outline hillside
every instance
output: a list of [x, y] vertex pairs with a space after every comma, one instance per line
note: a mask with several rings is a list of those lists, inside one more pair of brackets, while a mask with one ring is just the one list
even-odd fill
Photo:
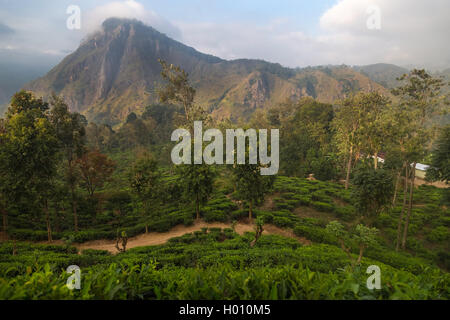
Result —
[[390, 64], [378, 63], [380, 64], [375, 64], [364, 66], [355, 66], [352, 68], [356, 71], [368, 76], [371, 80], [376, 82], [387, 88], [394, 88], [397, 84], [397, 78], [398, 78], [409, 71], [408, 69], [400, 67], [395, 65]]
[[[246, 220], [247, 212], [239, 208], [225, 194], [232, 190], [220, 189], [202, 210], [202, 217], [207, 223], [192, 220], [191, 208], [177, 206], [176, 202], [168, 203], [162, 208], [163, 214], [153, 218], [150, 227], [151, 233], [145, 235], [144, 218], [127, 204], [131, 200], [116, 202], [109, 201], [97, 224], [93, 225], [89, 214], [83, 214], [81, 221], [91, 228], [78, 232], [54, 233], [56, 241], [52, 244], [35, 244], [22, 240], [45, 240], [45, 231], [18, 229], [11, 230], [11, 235], [20, 242], [0, 242], [0, 299], [31, 299], [37, 296], [48, 299], [260, 299], [332, 299], [448, 299], [448, 232], [445, 226], [448, 222], [448, 209], [440, 204], [443, 194], [439, 189], [427, 186], [419, 188], [411, 222], [408, 252], [396, 252], [394, 248], [396, 222], [401, 210], [397, 205], [391, 213], [383, 213], [375, 224], [380, 230], [374, 245], [365, 251], [360, 268], [351, 269], [349, 257], [340, 247], [336, 239], [326, 231], [325, 225], [334, 219], [351, 226], [359, 223], [358, 213], [352, 203], [351, 192], [336, 183], [284, 177], [278, 177], [271, 196], [272, 207], [261, 206], [254, 213], [266, 222], [262, 237], [254, 247], [249, 246], [254, 237], [252, 225]], [[69, 265], [76, 265], [83, 269], [82, 290], [69, 291], [65, 286], [68, 275], [62, 271]], [[370, 290], [366, 287], [367, 269], [371, 264], [382, 268], [382, 290]], [[126, 252], [118, 252], [114, 247], [117, 223], [130, 226], [123, 228], [131, 238]], [[350, 256], [358, 255], [358, 247], [352, 245]], [[105, 222], [112, 217], [117, 221], [111, 224]], [[123, 210], [120, 217], [114, 213]]]
[[158, 58], [180, 66], [188, 72], [191, 82], [197, 90], [197, 102], [213, 111], [214, 118], [235, 120], [242, 118], [247, 118], [257, 109], [277, 104], [289, 98], [298, 98], [304, 96], [311, 96], [323, 102], [331, 102], [353, 91], [374, 89], [388, 92], [381, 85], [371, 80], [366, 76], [347, 66], [295, 69], [284, 68], [280, 65], [257, 60], [242, 60], [226, 61], [214, 56], [203, 54], [170, 38], [154, 29], [136, 20], [110, 18], [103, 23], [103, 29], [85, 40], [75, 52], [68, 56], [45, 76], [28, 84], [26, 88], [46, 97], [52, 92], [63, 95], [72, 110], [85, 114], [89, 120], [107, 123], [113, 125], [121, 123], [130, 112], [142, 113], [146, 106], [157, 101], [156, 91], [161, 82]]

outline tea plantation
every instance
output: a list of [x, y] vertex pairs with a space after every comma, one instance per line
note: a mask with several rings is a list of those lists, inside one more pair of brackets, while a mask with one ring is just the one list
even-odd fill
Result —
[[[241, 204], [234, 199], [235, 194], [226, 179], [219, 179], [215, 194], [201, 210], [202, 219], [207, 222], [225, 222], [231, 224], [228, 229], [208, 228], [173, 239], [164, 245], [134, 248], [114, 255], [107, 251], [85, 250], [79, 253], [74, 244], [97, 239], [115, 239], [119, 229], [131, 237], [144, 233], [146, 224], [150, 232], [164, 232], [179, 224], [192, 225], [195, 214], [193, 209], [169, 200], [151, 220], [140, 214], [126, 190], [116, 193], [107, 193], [103, 210], [94, 223], [80, 211], [80, 224], [83, 228], [77, 234], [64, 228], [67, 219], [58, 216], [60, 229], [53, 234], [53, 239], [63, 239], [62, 245], [35, 244], [46, 239], [46, 232], [29, 229], [11, 228], [10, 236], [17, 240], [0, 243], [0, 299], [450, 299], [449, 253], [449, 235], [450, 211], [446, 202], [446, 190], [423, 185], [416, 191], [406, 251], [395, 252], [396, 227], [400, 210], [398, 206], [384, 211], [372, 222], [380, 231], [374, 244], [367, 248], [359, 265], [352, 266], [348, 256], [340, 247], [338, 239], [324, 228], [330, 221], [340, 221], [347, 229], [356, 226], [361, 219], [352, 201], [351, 190], [345, 190], [341, 184], [295, 178], [277, 177], [272, 191], [254, 212], [255, 217], [268, 224], [292, 231], [296, 236], [308, 239], [312, 245], [304, 245], [296, 239], [263, 234], [253, 247], [254, 233], [237, 234], [232, 228], [232, 221], [244, 221], [248, 215], [247, 203]], [[366, 267], [377, 264], [381, 270], [381, 289], [368, 290]], [[81, 268], [81, 290], [69, 290], [66, 285], [69, 275], [65, 269], [73, 264]], [[356, 257], [359, 253], [357, 244], [350, 243], [350, 254]], [[27, 225], [18, 215], [18, 225]]]

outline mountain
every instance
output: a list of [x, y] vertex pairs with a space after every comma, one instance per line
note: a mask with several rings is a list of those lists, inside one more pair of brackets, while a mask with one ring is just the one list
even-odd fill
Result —
[[376, 82], [387, 88], [394, 88], [399, 83], [396, 79], [404, 74], [409, 72], [409, 70], [395, 65], [390, 64], [378, 63], [380, 64], [375, 64], [363, 66], [355, 66], [352, 68], [356, 71], [368, 76], [371, 80]]
[[156, 90], [161, 83], [159, 59], [178, 65], [189, 73], [190, 82], [197, 90], [197, 102], [211, 110], [213, 116], [218, 119], [246, 119], [257, 109], [271, 106], [292, 98], [311, 96], [323, 102], [330, 102], [343, 97], [350, 92], [358, 90], [378, 90], [388, 93], [384, 87], [351, 67], [343, 66], [296, 69], [285, 68], [280, 65], [259, 60], [249, 60], [245, 59], [229, 61], [205, 54], [172, 39], [152, 28], [136, 20], [111, 18], [104, 22], [101, 30], [84, 41], [76, 51], [68, 56], [45, 76], [28, 84], [26, 88], [46, 97], [53, 92], [63, 95], [71, 110], [83, 113], [90, 120], [114, 125], [122, 123], [130, 112], [141, 113], [147, 105], [157, 102]]

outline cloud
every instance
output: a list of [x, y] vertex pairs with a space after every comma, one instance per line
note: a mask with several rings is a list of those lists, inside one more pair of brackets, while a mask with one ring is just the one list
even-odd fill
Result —
[[[25, 15], [0, 10], [0, 49], [9, 52], [31, 52], [61, 58], [78, 47], [81, 39], [98, 28], [108, 18], [113, 17], [138, 19], [173, 38], [206, 53], [212, 54], [226, 59], [249, 58], [262, 59], [291, 67], [302, 67], [310, 65], [338, 64], [359, 65], [382, 62], [400, 65], [433, 68], [450, 68], [450, 44], [448, 40], [450, 0], [338, 0], [317, 19], [317, 26], [311, 25], [309, 30], [315, 30], [310, 34], [299, 28], [296, 21], [277, 16], [275, 11], [271, 20], [247, 19], [214, 20], [213, 11], [207, 23], [196, 16], [195, 20], [186, 18], [176, 21], [169, 21], [149, 7], [143, 5], [144, 0], [113, 0], [82, 13], [81, 20], [82, 31], [70, 31], [65, 28], [65, 5], [60, 5], [58, 16], [47, 8], [41, 12]], [[366, 27], [370, 15], [367, 10], [372, 6], [380, 8], [381, 30], [371, 30]], [[209, 8], [202, 5], [203, 16]]]
[[248, 23], [236, 23], [220, 24], [210, 23], [178, 24], [183, 33], [183, 42], [195, 48], [200, 51], [218, 56], [225, 59], [237, 59], [244, 58], [261, 59], [282, 64], [282, 65], [294, 67], [301, 65], [315, 64], [316, 60], [310, 53], [319, 50], [319, 44], [312, 38], [300, 31], [290, 30], [287, 22], [278, 19], [272, 21], [266, 25], [256, 25]]
[[13, 29], [6, 25], [2, 23], [0, 23], [0, 37], [4, 36], [8, 36], [13, 34], [16, 32]]
[[[231, 24], [205, 23], [177, 23], [183, 33], [184, 42], [202, 51], [228, 59], [237, 58], [260, 58], [292, 67], [325, 64], [368, 64], [380, 62], [431, 68], [450, 67], [450, 45], [447, 34], [450, 29], [450, 20], [447, 16], [450, 11], [450, 2], [446, 0], [413, 1], [409, 0], [340, 0], [320, 16], [319, 29], [316, 35], [309, 35], [298, 30], [287, 20], [273, 20], [267, 25], [257, 25], [243, 22]], [[373, 16], [373, 7], [380, 9], [380, 30], [367, 28], [367, 20]]]
[[102, 6], [95, 7], [94, 9], [87, 13], [82, 26], [83, 31], [90, 33], [100, 28], [101, 24], [107, 19], [112, 17], [121, 18], [134, 18], [143, 22], [153, 27], [159, 31], [166, 34], [171, 37], [178, 40], [181, 38], [181, 31], [167, 20], [151, 10], [146, 9], [142, 4], [134, 0], [128, 0], [124, 1], [114, 1]]
[[[377, 61], [437, 68], [450, 65], [450, 45], [448, 41], [448, 30], [450, 30], [450, 21], [447, 16], [450, 9], [450, 3], [446, 0], [412, 1], [408, 0], [341, 0], [321, 16], [320, 23], [324, 33], [319, 37], [319, 41], [333, 44], [334, 53], [329, 56], [334, 60], [340, 55], [345, 55], [349, 61], [359, 61], [366, 63]], [[370, 30], [367, 26], [367, 20], [369, 16], [366, 9], [373, 5], [379, 9], [381, 21], [380, 30]]]

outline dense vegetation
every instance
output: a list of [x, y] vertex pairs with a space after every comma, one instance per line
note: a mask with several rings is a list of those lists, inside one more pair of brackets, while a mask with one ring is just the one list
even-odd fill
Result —
[[[0, 209], [3, 217], [0, 251], [0, 299], [449, 299], [450, 189], [423, 185], [417, 188], [414, 166], [418, 161], [430, 161], [434, 169], [427, 179], [448, 181], [448, 129], [435, 128], [430, 121], [441, 109], [441, 83], [422, 70], [413, 70], [393, 92], [397, 97], [394, 102], [377, 92], [350, 95], [335, 106], [321, 103], [309, 98], [286, 102], [278, 107], [256, 113], [248, 124], [217, 122], [195, 103], [195, 89], [190, 87], [187, 74], [179, 68], [161, 61], [166, 86], [159, 93], [162, 104], [149, 106], [141, 117], [131, 113], [118, 132], [107, 126], [87, 122], [83, 116], [70, 112], [62, 99], [55, 96], [47, 102], [23, 90], [14, 96], [5, 117], [0, 123]], [[170, 134], [174, 128], [181, 127], [192, 130], [192, 120], [203, 120], [205, 127], [228, 128], [280, 128], [280, 176], [264, 177], [259, 174], [260, 165], [170, 165]], [[150, 232], [166, 232], [176, 225], [191, 226], [199, 221], [228, 223], [226, 230], [208, 228], [170, 240], [166, 245], [126, 249], [127, 238]], [[123, 245], [115, 256], [107, 251], [85, 250], [78, 253], [77, 244], [98, 239], [122, 241]], [[77, 264], [82, 270], [81, 290], [70, 291], [66, 286], [66, 267]], [[382, 289], [370, 290], [366, 287], [367, 267], [372, 265], [381, 267]], [[240, 235], [233, 229], [238, 221], [256, 226], [254, 232]], [[264, 234], [264, 227], [271, 225], [284, 229], [290, 238]], [[382, 151], [387, 155], [383, 164], [377, 157]]]

